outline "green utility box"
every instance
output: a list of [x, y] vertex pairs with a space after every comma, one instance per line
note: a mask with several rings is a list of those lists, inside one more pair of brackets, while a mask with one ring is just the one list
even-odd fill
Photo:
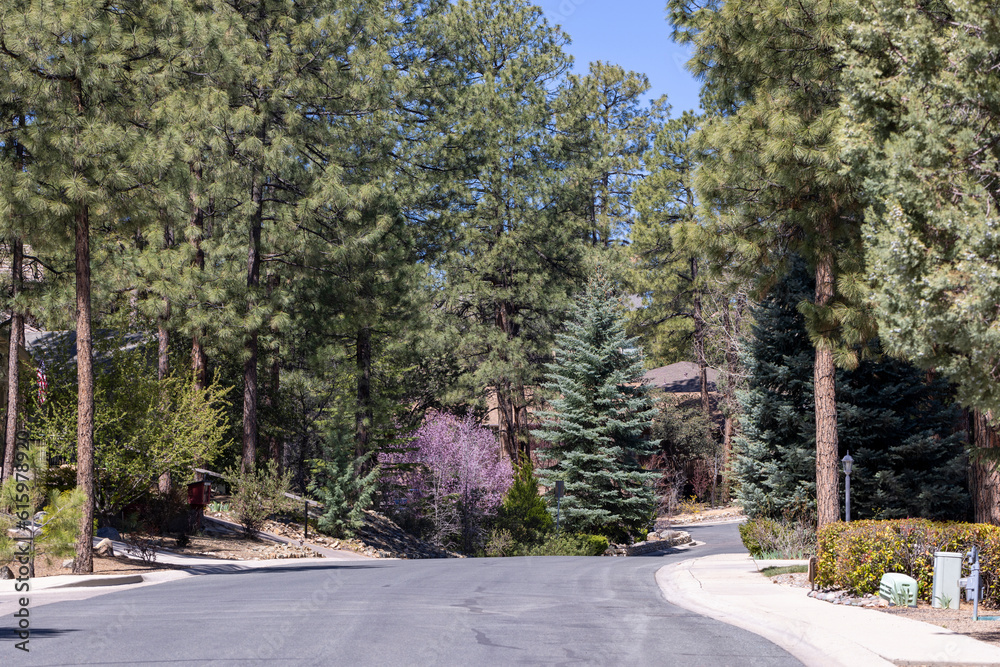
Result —
[[882, 578], [880, 584], [879, 596], [894, 605], [916, 607], [918, 586], [917, 581], [906, 575], [899, 573], [885, 573]]

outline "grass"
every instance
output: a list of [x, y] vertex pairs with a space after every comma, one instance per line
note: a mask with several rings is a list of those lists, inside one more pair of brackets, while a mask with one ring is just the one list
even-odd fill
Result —
[[797, 573], [804, 573], [808, 572], [808, 566], [804, 565], [793, 565], [789, 566], [779, 567], [773, 566], [767, 567], [759, 571], [765, 576], [770, 577], [784, 574]]

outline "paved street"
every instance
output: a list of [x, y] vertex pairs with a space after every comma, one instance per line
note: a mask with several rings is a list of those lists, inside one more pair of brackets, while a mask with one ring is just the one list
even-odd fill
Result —
[[5, 615], [0, 626], [0, 665], [166, 664], [459, 665], [554, 664], [799, 665], [788, 653], [755, 635], [666, 604], [654, 580], [655, 570], [678, 559], [742, 550], [735, 524], [690, 528], [693, 537], [707, 544], [684, 553], [658, 557], [614, 558], [537, 558], [338, 562], [288, 566], [241, 573], [202, 576], [33, 608], [30, 655], [14, 649], [13, 618]]

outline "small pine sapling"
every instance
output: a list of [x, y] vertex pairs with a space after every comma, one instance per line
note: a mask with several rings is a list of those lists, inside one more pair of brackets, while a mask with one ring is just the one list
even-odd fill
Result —
[[329, 458], [312, 461], [313, 479], [309, 486], [309, 491], [324, 504], [324, 511], [317, 524], [320, 530], [337, 537], [349, 537], [364, 524], [364, 511], [372, 505], [379, 478], [379, 469], [376, 465], [366, 472], [367, 463], [372, 457], [372, 451], [358, 457], [354, 457], [353, 446], [343, 433], [336, 432], [331, 437]]
[[505, 496], [498, 515], [497, 528], [508, 532], [515, 541], [522, 544], [532, 544], [538, 542], [552, 529], [554, 522], [545, 502], [538, 492], [538, 480], [534, 473], [533, 465], [529, 457], [523, 457], [521, 464], [517, 467], [513, 483]]

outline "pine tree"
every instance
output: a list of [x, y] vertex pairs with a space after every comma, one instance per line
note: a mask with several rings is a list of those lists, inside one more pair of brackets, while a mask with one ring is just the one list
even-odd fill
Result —
[[569, 295], [582, 274], [582, 221], [566, 212], [570, 207], [562, 174], [567, 161], [562, 144], [552, 130], [554, 89], [570, 65], [561, 47], [566, 36], [546, 24], [539, 9], [521, 0], [507, 4], [462, 0], [454, 4], [444, 28], [444, 48], [461, 80], [447, 125], [440, 129], [449, 145], [443, 166], [455, 172], [446, 210], [441, 216], [446, 248], [436, 267], [442, 280], [439, 289], [456, 338], [453, 347], [462, 360], [466, 378], [480, 397], [492, 399], [497, 404], [502, 448], [513, 461], [529, 449], [528, 410], [531, 387], [538, 385], [541, 361], [549, 351], [555, 327], [568, 305]]
[[652, 110], [654, 137], [651, 145], [642, 158], [649, 173], [636, 188], [635, 202], [638, 214], [629, 234], [633, 262], [630, 273], [630, 287], [643, 298], [643, 308], [632, 312], [630, 327], [637, 332], [649, 357], [660, 365], [691, 358], [693, 337], [702, 353], [694, 356], [704, 362], [704, 319], [700, 314], [700, 294], [705, 282], [699, 271], [701, 257], [678, 244], [686, 238], [685, 230], [695, 231], [697, 226], [697, 206], [693, 179], [698, 157], [691, 138], [699, 126], [699, 118], [689, 111], [675, 119], [669, 118], [669, 106], [665, 97], [654, 102]]
[[92, 326], [91, 229], [113, 230], [124, 226], [133, 228], [145, 219], [143, 188], [152, 182], [163, 157], [153, 150], [149, 138], [155, 125], [148, 114], [154, 88], [163, 81], [165, 63], [159, 39], [170, 30], [170, 12], [152, 0], [122, 7], [70, 1], [57, 6], [26, 0], [5, 4], [0, 12], [0, 24], [4, 37], [0, 52], [31, 120], [20, 137], [31, 158], [19, 182], [18, 195], [53, 238], [73, 238], [74, 258], [78, 379], [77, 458], [78, 484], [85, 496], [73, 572], [91, 573], [94, 503], [94, 389]]
[[[961, 433], [955, 429], [959, 417], [951, 389], [943, 379], [929, 379], [911, 363], [889, 357], [862, 361], [854, 370], [838, 370], [838, 423], [842, 437], [839, 458], [849, 452], [855, 461], [852, 477], [852, 518], [897, 518], [966, 519], [970, 508], [966, 479], [967, 462]], [[803, 317], [795, 305], [813, 289], [806, 269], [800, 263], [757, 308], [753, 337], [746, 348], [749, 385], [739, 396], [744, 409], [742, 436], [736, 439], [741, 452], [736, 467], [740, 499], [749, 516], [810, 517], [815, 511], [815, 439], [812, 373], [813, 356]]]
[[324, 458], [314, 462], [314, 477], [308, 489], [324, 504], [324, 511], [318, 522], [318, 529], [338, 537], [350, 537], [363, 525], [364, 513], [373, 503], [373, 495], [377, 487], [379, 467], [366, 465], [374, 453], [370, 451], [359, 457], [355, 456], [353, 443], [343, 434], [335, 431], [329, 437]]
[[[654, 453], [655, 445], [644, 438], [643, 432], [650, 424], [655, 412], [641, 382], [644, 371], [641, 352], [625, 333], [622, 303], [609, 279], [599, 270], [576, 302], [572, 318], [566, 325], [567, 333], [557, 335], [555, 362], [547, 365], [547, 387], [555, 393], [550, 410], [541, 414], [542, 426], [534, 435], [549, 444], [543, 455], [555, 461], [555, 465], [545, 470], [540, 479], [553, 496], [556, 479], [565, 482], [565, 494], [561, 503], [567, 529], [600, 534], [619, 539], [648, 527], [655, 505], [652, 486], [658, 474], [641, 469], [638, 457]], [[550, 508], [555, 506], [554, 498], [550, 498]]]
[[849, 67], [844, 75], [852, 93], [846, 98], [848, 143], [846, 156], [863, 177], [870, 207], [866, 220], [867, 258], [873, 279], [877, 318], [885, 342], [894, 353], [905, 355], [923, 368], [935, 369], [956, 383], [960, 402], [970, 408], [1000, 415], [1000, 324], [996, 304], [1000, 299], [1000, 242], [996, 204], [1000, 191], [1000, 94], [996, 87], [996, 54], [1000, 44], [997, 1], [984, 0], [916, 2], [909, 0], [879, 0], [861, 7], [843, 51]]
[[851, 366], [858, 362], [856, 343], [870, 339], [873, 325], [865, 304], [860, 231], [863, 207], [857, 186], [840, 160], [839, 129], [842, 123], [843, 68], [835, 49], [853, 15], [855, 4], [838, 0], [814, 0], [792, 4], [771, 0], [742, 0], [698, 6], [685, 0], [672, 0], [668, 5], [678, 38], [694, 43], [693, 71], [704, 79], [703, 106], [712, 112], [699, 136], [704, 158], [697, 177], [697, 193], [716, 234], [717, 256], [731, 267], [743, 269], [764, 290], [782, 274], [793, 252], [805, 257], [815, 274], [815, 295], [801, 303], [815, 349], [816, 486], [819, 525], [830, 523], [838, 517], [836, 365]]

